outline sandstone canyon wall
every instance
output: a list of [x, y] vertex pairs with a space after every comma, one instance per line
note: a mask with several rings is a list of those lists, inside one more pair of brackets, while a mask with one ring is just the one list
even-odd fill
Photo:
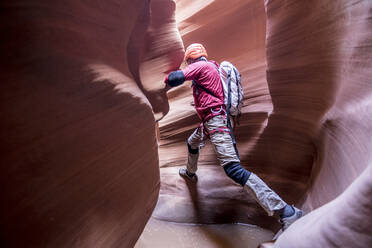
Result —
[[303, 208], [312, 212], [296, 223], [276, 241], [276, 247], [372, 247], [372, 184], [371, 143], [372, 89], [371, 79], [372, 36], [371, 23], [372, 3], [368, 1], [311, 1], [307, 3], [295, 1], [266, 1], [267, 23], [267, 46], [268, 80], [275, 111], [284, 117], [287, 124], [294, 117], [293, 126], [303, 123], [309, 138], [316, 148], [316, 154], [307, 191], [303, 200]]
[[[158, 119], [169, 110], [162, 84], [147, 78], [142, 69], [153, 65], [152, 76], [156, 78], [163, 77], [165, 72], [178, 67], [182, 59], [183, 46], [176, 28], [174, 16], [175, 4], [170, 0], [140, 1], [34, 1], [14, 0], [0, 2], [1, 62], [0, 110], [1, 166], [0, 247], [132, 247], [142, 231], [157, 201], [159, 188], [159, 168], [154, 113]], [[158, 66], [155, 60], [166, 61], [171, 61]]]
[[[277, 243], [277, 247], [365, 247], [371, 244], [371, 169], [370, 162], [371, 146], [371, 85], [370, 81], [371, 73], [371, 2], [367, 1], [236, 1], [211, 1], [189, 3], [177, 0], [177, 21], [185, 46], [196, 41], [205, 45], [211, 59], [232, 61], [243, 74], [245, 94], [242, 123], [235, 131], [243, 166], [259, 175], [289, 203], [295, 203], [311, 213], [282, 236]], [[186, 184], [177, 176], [177, 168], [185, 165], [187, 158], [186, 140], [196, 126], [198, 121], [190, 103], [192, 99], [190, 84], [169, 91], [170, 112], [160, 123], [161, 138], [160, 145], [161, 184], [159, 203], [153, 215], [159, 219], [183, 222], [202, 223], [214, 223], [237, 222], [253, 223], [273, 229], [277, 228], [273, 220], [267, 217], [255, 202], [225, 176], [214, 156], [214, 152], [209, 145], [201, 150], [198, 186]]]
[[[199, 122], [193, 109], [190, 83], [168, 91], [169, 108], [162, 82], [166, 73], [179, 67], [183, 54], [183, 44], [200, 42], [205, 45], [211, 58], [219, 62], [229, 60], [237, 66], [244, 79], [245, 99], [241, 124], [235, 129], [243, 166], [259, 175], [289, 203], [294, 203], [311, 212], [285, 232], [276, 243], [276, 247], [371, 247], [372, 200], [371, 134], [371, 1], [364, 1], [224, 0], [186, 1], [157, 0], [147, 1], [41, 1], [8, 0], [0, 2], [1, 62], [0, 110], [1, 164], [0, 246], [8, 247], [133, 247], [157, 201], [160, 186], [158, 205], [152, 216], [163, 220], [192, 223], [224, 223], [239, 222], [257, 224], [274, 230], [278, 227], [275, 220], [267, 216], [251, 197], [229, 179], [218, 164], [210, 144], [201, 150], [198, 185], [188, 184], [177, 175], [178, 168], [185, 165], [187, 152], [186, 139]], [[155, 121], [162, 118], [160, 128], [159, 155], [155, 133]]]
[[[230, 1], [228, 7], [226, 1], [210, 1], [195, 3], [190, 3], [186, 1], [177, 1], [177, 22], [185, 46], [194, 42], [199, 42], [206, 46], [210, 59], [220, 62], [227, 60], [235, 64], [242, 74], [245, 99], [240, 125], [235, 130], [238, 148], [240, 152], [243, 166], [249, 170], [258, 174], [290, 202], [298, 200], [306, 187], [306, 181], [311, 169], [311, 157], [301, 156], [305, 153], [311, 154], [313, 150], [306, 148], [299, 155], [292, 151], [293, 145], [287, 140], [292, 138], [287, 134], [292, 133], [290, 126], [282, 133], [275, 129], [275, 124], [268, 121], [273, 108], [266, 76], [266, 49], [265, 45], [266, 29], [266, 15], [263, 1], [255, 0], [246, 1], [240, 0]], [[191, 104], [192, 98], [190, 84], [186, 84], [169, 92], [170, 112], [160, 123], [161, 138], [159, 152], [161, 171], [161, 186], [159, 200], [154, 216], [160, 219], [181, 222], [204, 223], [233, 223], [238, 222], [259, 224], [264, 227], [274, 229], [278, 227], [276, 220], [267, 216], [252, 198], [230, 179], [226, 175], [216, 159], [212, 146], [208, 144], [201, 150], [199, 164], [199, 181], [196, 187], [192, 185], [186, 185], [177, 173], [178, 168], [185, 165], [187, 158], [186, 139], [198, 125], [198, 119]], [[267, 130], [267, 124], [271, 124], [274, 129]], [[283, 147], [283, 139], [289, 145]], [[291, 162], [290, 158], [298, 160]], [[293, 180], [296, 176], [300, 180]]]

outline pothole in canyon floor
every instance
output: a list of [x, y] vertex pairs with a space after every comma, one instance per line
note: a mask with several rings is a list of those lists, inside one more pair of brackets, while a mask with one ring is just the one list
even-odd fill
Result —
[[173, 248], [173, 247], [182, 248], [256, 248], [259, 244], [272, 239], [274, 234], [270, 231], [253, 225], [239, 224], [217, 224], [203, 225], [178, 223], [163, 221], [152, 218], [151, 217], [142, 234], [134, 248], [157, 248], [164, 247]]

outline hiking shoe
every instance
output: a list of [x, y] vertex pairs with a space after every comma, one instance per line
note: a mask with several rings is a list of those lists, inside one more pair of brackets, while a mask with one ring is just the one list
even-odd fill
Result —
[[196, 174], [194, 172], [193, 174], [188, 172], [186, 168], [180, 168], [179, 171], [179, 175], [184, 178], [185, 178], [194, 182], [197, 182], [198, 178]]
[[282, 225], [282, 230], [284, 231], [292, 224], [297, 220], [303, 216], [303, 211], [297, 208], [292, 205], [292, 206], [294, 210], [295, 211], [293, 215], [285, 218], [280, 219], [279, 221]]
[[293, 215], [290, 216], [285, 218], [282, 218], [278, 221], [280, 222], [282, 227], [281, 228], [275, 235], [273, 238], [273, 240], [276, 240], [287, 228], [297, 220], [303, 216], [303, 211], [297, 208], [292, 205], [292, 206], [294, 210], [295, 211]]

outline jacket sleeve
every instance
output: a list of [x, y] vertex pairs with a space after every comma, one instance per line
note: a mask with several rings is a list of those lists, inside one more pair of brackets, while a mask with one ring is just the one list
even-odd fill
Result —
[[194, 63], [181, 70], [173, 71], [165, 78], [164, 82], [170, 86], [173, 87], [178, 86], [185, 82], [186, 81], [190, 80], [194, 80], [198, 78], [200, 73], [200, 69], [201, 69], [200, 63]]
[[181, 70], [171, 72], [167, 77], [166, 76], [165, 83], [172, 87], [178, 86], [185, 82], [185, 76], [183, 71]]
[[195, 80], [199, 79], [200, 75], [200, 73], [202, 70], [205, 63], [204, 61], [200, 61], [192, 64], [186, 67], [183, 71], [185, 78], [186, 82], [188, 80]]

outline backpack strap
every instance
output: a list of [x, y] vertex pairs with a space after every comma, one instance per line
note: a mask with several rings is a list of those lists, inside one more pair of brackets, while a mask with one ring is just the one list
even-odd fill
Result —
[[[233, 68], [234, 70], [234, 71], [236, 78], [236, 86], [238, 90], [238, 103], [240, 103], [240, 95], [239, 88], [240, 90], [239, 84], [241, 81], [241, 77], [240, 73], [235, 69], [237, 68]], [[238, 108], [238, 112], [237, 116], [234, 117], [234, 124], [240, 125], [240, 120], [239, 122], [241, 114], [241, 113], [239, 109]], [[238, 82], [238, 78], [240, 79]], [[239, 74], [239, 78], [238, 76]]]
[[240, 101], [240, 93], [239, 95], [240, 91], [239, 93], [239, 87], [238, 74], [237, 70], [234, 68], [233, 68], [235, 75], [236, 80], [236, 84], [238, 91], [238, 104]]

